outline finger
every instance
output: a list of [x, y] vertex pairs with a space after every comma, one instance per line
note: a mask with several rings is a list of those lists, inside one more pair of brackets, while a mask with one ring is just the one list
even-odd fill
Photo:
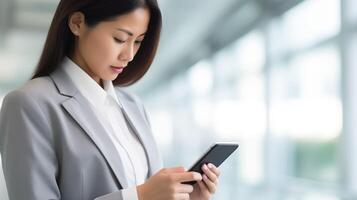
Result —
[[208, 189], [206, 185], [203, 181], [197, 181], [197, 183], [200, 189], [201, 193], [205, 196], [209, 196], [210, 195], [210, 191]]
[[206, 185], [208, 189], [211, 194], [214, 194], [216, 190], [216, 184], [211, 181], [206, 175], [203, 175], [203, 181]]
[[177, 186], [177, 192], [180, 193], [192, 193], [194, 189], [192, 185], [183, 184], [179, 184], [179, 186]]
[[218, 178], [215, 173], [212, 172], [207, 166], [208, 165], [203, 165], [202, 168], [203, 171], [207, 176], [213, 183], [217, 183], [218, 182]]
[[202, 178], [201, 174], [200, 174], [196, 172], [184, 172], [180, 173], [176, 173], [172, 174], [173, 178], [174, 181], [177, 182], [195, 181], [202, 180]]
[[173, 196], [175, 196], [175, 199], [182, 200], [189, 200], [190, 198], [188, 193], [177, 193]]
[[165, 168], [163, 170], [164, 172], [169, 173], [177, 173], [184, 172], [187, 170], [185, 168], [180, 166], [180, 167]]
[[213, 174], [214, 172], [218, 178], [219, 177], [221, 173], [220, 172], [220, 171], [216, 166], [211, 163], [210, 164], [209, 162], [208, 167], [212, 172], [213, 170]]

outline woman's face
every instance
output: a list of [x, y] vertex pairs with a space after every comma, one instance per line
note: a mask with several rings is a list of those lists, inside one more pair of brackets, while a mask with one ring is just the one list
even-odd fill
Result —
[[148, 28], [150, 17], [149, 9], [145, 8], [138, 8], [127, 14], [121, 15], [110, 21], [101, 22], [95, 26], [90, 28], [84, 24], [85, 16], [79, 12], [75, 13], [70, 17], [69, 22], [70, 29], [76, 37], [76, 43], [74, 53], [71, 58], [78, 65], [98, 83], [102, 80], [114, 80], [125, 68], [134, 57], [138, 50]]

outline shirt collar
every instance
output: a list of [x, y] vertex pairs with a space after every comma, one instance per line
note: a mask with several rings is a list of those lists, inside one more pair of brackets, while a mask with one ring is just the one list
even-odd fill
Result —
[[109, 97], [111, 97], [121, 108], [122, 106], [116, 94], [115, 89], [113, 85], [112, 81], [103, 80], [105, 81], [103, 81], [104, 89], [105, 90], [106, 90]]
[[105, 104], [108, 97], [112, 98], [120, 105], [119, 101], [118, 101], [112, 81], [103, 80], [104, 89], [93, 79], [81, 68], [69, 58], [65, 56], [62, 66], [67, 75], [68, 75], [81, 94], [94, 106], [98, 106], [99, 105], [103, 106]]

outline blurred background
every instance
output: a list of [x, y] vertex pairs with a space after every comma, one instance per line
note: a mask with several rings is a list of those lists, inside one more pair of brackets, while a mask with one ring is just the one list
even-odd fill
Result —
[[[157, 141], [167, 167], [180, 165], [189, 168], [200, 155], [215, 141], [238, 141], [241, 147], [221, 167], [222, 174], [218, 191], [213, 199], [218, 200], [357, 200], [357, 100], [357, 0], [181, 0], [159, 0], [164, 19], [162, 39], [156, 59], [150, 70], [142, 80], [128, 89], [140, 96], [148, 111]], [[53, 14], [59, 1], [37, 0], [0, 0], [0, 102], [7, 93], [25, 83], [30, 77], [38, 61]], [[0, 200], [8, 200], [2, 173], [0, 173]]]

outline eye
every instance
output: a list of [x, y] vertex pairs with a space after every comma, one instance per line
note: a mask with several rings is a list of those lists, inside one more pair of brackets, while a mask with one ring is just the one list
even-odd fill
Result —
[[142, 42], [142, 40], [138, 41], [135, 41], [135, 44], [140, 45]]
[[115, 42], [121, 44], [125, 43], [125, 41], [123, 40], [117, 39], [119, 38], [114, 38]]

